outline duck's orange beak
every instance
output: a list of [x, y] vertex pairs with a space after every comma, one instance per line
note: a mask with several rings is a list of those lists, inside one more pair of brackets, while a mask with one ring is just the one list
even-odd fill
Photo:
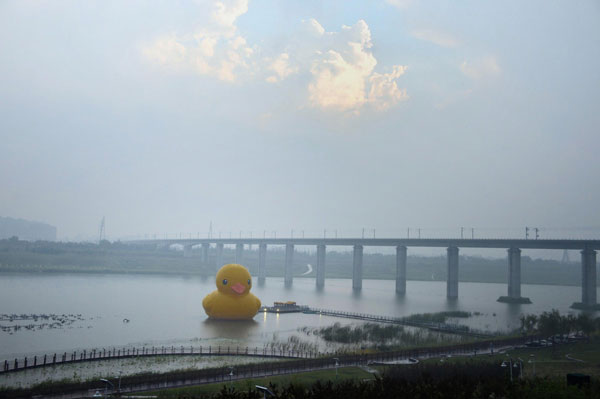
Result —
[[239, 295], [244, 293], [245, 291], [245, 286], [240, 283], [237, 283], [232, 286], [231, 287], [232, 290]]

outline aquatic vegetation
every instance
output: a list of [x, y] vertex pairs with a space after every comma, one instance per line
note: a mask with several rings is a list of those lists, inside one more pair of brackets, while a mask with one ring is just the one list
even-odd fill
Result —
[[73, 325], [78, 322], [82, 322], [86, 320], [81, 314], [0, 314], [0, 322], [7, 322], [10, 324], [0, 324], [0, 331], [5, 332], [11, 335], [16, 332], [24, 330], [33, 331], [47, 329], [56, 329], [73, 328]]
[[315, 353], [319, 351], [319, 347], [318, 343], [312, 342], [308, 342], [304, 341], [299, 337], [295, 335], [288, 337], [287, 341], [283, 342], [279, 340], [277, 335], [273, 333], [273, 340], [263, 346], [267, 351], [284, 352], [313, 352]]
[[401, 319], [408, 322], [419, 323], [444, 323], [450, 318], [468, 318], [474, 315], [470, 312], [462, 311], [444, 311], [440, 312], [432, 313], [428, 313], [414, 314]]
[[308, 335], [312, 334], [318, 336], [328, 342], [344, 344], [343, 349], [353, 350], [370, 348], [371, 349], [384, 350], [410, 347], [427, 344], [432, 344], [465, 342], [473, 339], [463, 336], [451, 335], [419, 328], [414, 328], [391, 324], [385, 325], [374, 323], [368, 323], [360, 325], [351, 325], [343, 326], [339, 323], [334, 323], [332, 326], [315, 329], [307, 329], [303, 331]]

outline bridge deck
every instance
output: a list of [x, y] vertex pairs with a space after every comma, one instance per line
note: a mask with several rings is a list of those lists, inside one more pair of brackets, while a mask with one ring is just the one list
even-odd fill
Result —
[[595, 250], [600, 248], [600, 240], [554, 239], [468, 239], [442, 238], [416, 238], [412, 239], [406, 238], [277, 238], [232, 238], [228, 239], [202, 238], [181, 238], [179, 239], [155, 239], [126, 241], [132, 244], [154, 244], [161, 245], [177, 244], [188, 245], [211, 244], [226, 244], [233, 245], [237, 244], [298, 245], [313, 245], [346, 246], [360, 245], [365, 246], [395, 246], [418, 247], [448, 247], [452, 246], [464, 248], [510, 248], [533, 249], [582, 250], [586, 248]]

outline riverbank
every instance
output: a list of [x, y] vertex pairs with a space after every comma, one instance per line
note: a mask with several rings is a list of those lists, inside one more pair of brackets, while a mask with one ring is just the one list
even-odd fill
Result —
[[[591, 341], [559, 346], [555, 348], [515, 349], [493, 355], [489, 354], [451, 357], [439, 356], [421, 360], [419, 365], [399, 365], [346, 367], [335, 370], [324, 370], [267, 378], [256, 378], [228, 383], [207, 384], [198, 386], [145, 392], [144, 395], [155, 395], [160, 398], [195, 397], [210, 397], [219, 398], [224, 386], [231, 391], [239, 393], [251, 390], [257, 385], [274, 387], [281, 396], [291, 386], [301, 387], [308, 391], [314, 391], [315, 384], [330, 385], [333, 391], [338, 384], [359, 384], [363, 382], [376, 382], [379, 378], [384, 385], [390, 379], [404, 379], [408, 384], [418, 385], [419, 381], [426, 372], [429, 376], [429, 380], [426, 388], [432, 390], [440, 381], [440, 375], [446, 375], [448, 379], [458, 374], [463, 381], [474, 375], [477, 377], [473, 384], [462, 389], [479, 390], [493, 379], [502, 387], [507, 388], [511, 386], [509, 370], [501, 365], [507, 358], [524, 359], [523, 379], [519, 378], [520, 367], [515, 369], [512, 390], [527, 391], [527, 394], [516, 396], [520, 397], [535, 398], [538, 392], [545, 399], [551, 391], [554, 397], [599, 397], [586, 394], [588, 387], [567, 386], [566, 376], [569, 372], [592, 376], [592, 387], [598, 388], [600, 375], [600, 341]], [[405, 387], [403, 394], [413, 398]], [[430, 396], [434, 396], [432, 391], [427, 395], [421, 390], [421, 395]], [[486, 397], [496, 397], [491, 390]], [[445, 391], [444, 397], [448, 397], [451, 392]]]
[[[358, 383], [379, 380], [383, 384], [387, 378], [409, 381], [419, 381], [427, 374], [430, 385], [444, 379], [455, 379], [459, 374], [461, 382], [473, 378], [474, 386], [467, 385], [462, 389], [474, 389], [481, 386], [490, 377], [494, 387], [520, 387], [513, 384], [535, 384], [539, 389], [548, 384], [565, 392], [570, 392], [564, 377], [566, 373], [581, 373], [592, 376], [592, 386], [597, 386], [600, 375], [600, 346], [598, 340], [543, 348], [511, 348], [516, 344], [527, 340], [519, 338], [514, 340], [497, 341], [493, 356], [489, 351], [489, 342], [477, 344], [448, 346], [441, 348], [424, 348], [394, 353], [340, 355], [336, 358], [307, 359], [248, 365], [234, 365], [198, 370], [190, 369], [157, 374], [145, 373], [122, 378], [121, 385], [124, 392], [144, 392], [143, 395], [156, 395], [160, 397], [205, 397], [218, 394], [224, 389], [234, 397], [250, 392], [255, 385], [268, 386], [284, 398], [290, 383], [307, 392], [316, 384], [335, 386], [348, 380]], [[104, 383], [97, 379], [77, 382], [67, 381], [41, 384], [29, 389], [0, 389], [0, 395], [7, 398], [29, 396], [38, 394], [47, 396], [73, 392], [91, 392], [104, 389]], [[514, 368], [513, 381], [511, 385], [509, 369], [500, 365], [510, 359], [524, 359], [523, 380], [518, 378], [521, 368]], [[405, 359], [409, 357], [420, 359], [418, 364], [393, 364], [395, 359]], [[106, 373], [105, 378], [117, 384], [115, 371]], [[188, 387], [169, 389], [162, 389], [169, 386], [177, 386], [177, 380]], [[389, 363], [389, 365], [369, 366], [375, 359], [377, 363]], [[535, 365], [527, 361], [533, 358]], [[497, 353], [508, 346], [508, 350]]]

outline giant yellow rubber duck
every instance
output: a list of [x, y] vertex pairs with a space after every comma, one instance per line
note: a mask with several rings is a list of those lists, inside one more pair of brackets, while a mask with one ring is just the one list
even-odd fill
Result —
[[241, 265], [237, 264], [226, 264], [217, 272], [216, 281], [217, 290], [207, 295], [203, 300], [202, 304], [207, 314], [210, 318], [235, 320], [252, 319], [257, 313], [261, 305], [261, 301], [256, 296], [249, 292], [252, 285], [252, 281], [248, 269]]

